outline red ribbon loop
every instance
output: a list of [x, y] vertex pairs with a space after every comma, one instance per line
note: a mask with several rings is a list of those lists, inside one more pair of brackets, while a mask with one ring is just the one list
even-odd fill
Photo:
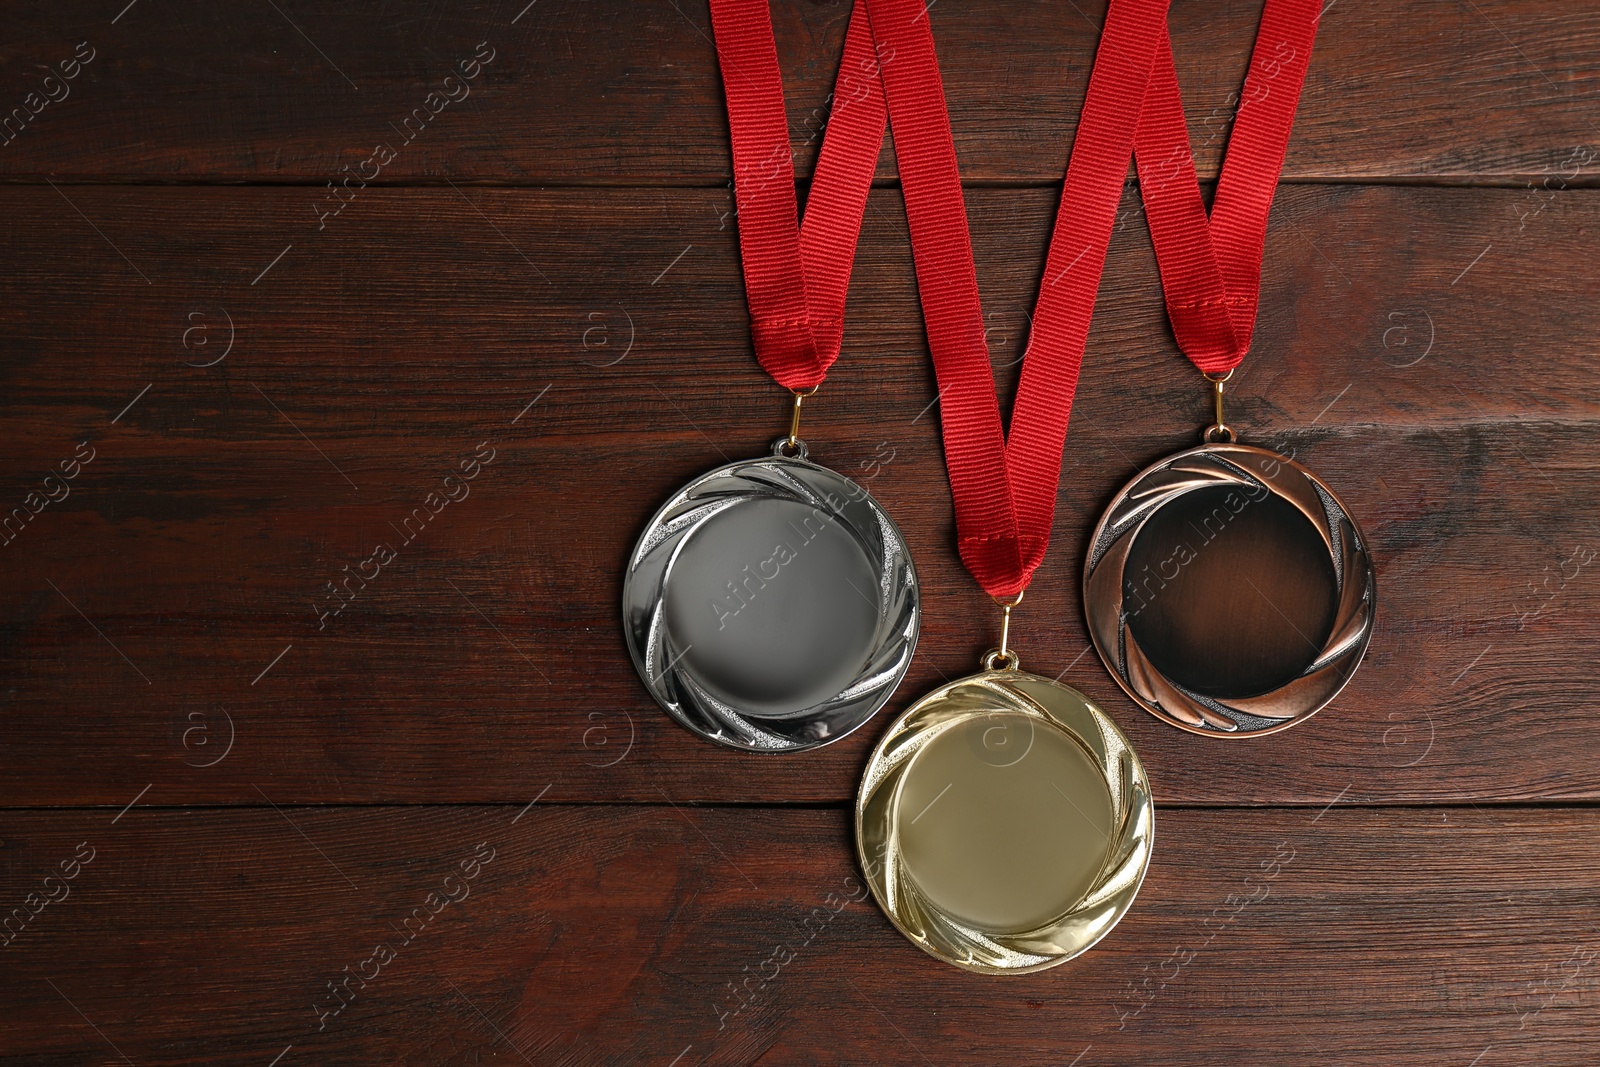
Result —
[[852, 13], [828, 123], [802, 227], [798, 218], [792, 152], [768, 0], [712, 0], [711, 15], [730, 124], [738, 234], [751, 318], [752, 339], [760, 364], [784, 387], [801, 392], [820, 384], [841, 350], [846, 296], [862, 220], [887, 121], [869, 24], [860, 6]]
[[1142, 98], [1165, 22], [1168, 0], [1114, 0], [1107, 17], [1068, 166], [1026, 354], [1009, 439], [1003, 430], [987, 346], [957, 162], [927, 14], [921, 0], [866, 0], [882, 63], [881, 76], [892, 123], [927, 334], [939, 384], [945, 454], [956, 510], [959, 550], [967, 568], [990, 595], [1007, 600], [1024, 590], [1047, 551], [1070, 413], [1107, 249], [1132, 155], [1136, 124], [1128, 116]]
[[1236, 367], [1248, 353], [1256, 321], [1267, 220], [1284, 159], [1317, 28], [1321, 0], [1267, 0], [1209, 217], [1201, 197], [1168, 33], [1163, 32], [1143, 102], [1136, 147], [1140, 190], [1157, 256], [1169, 316], [1179, 348], [1204, 373], [1223, 373]]

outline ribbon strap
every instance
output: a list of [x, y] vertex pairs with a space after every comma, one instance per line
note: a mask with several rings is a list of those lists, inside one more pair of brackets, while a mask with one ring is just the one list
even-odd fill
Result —
[[792, 155], [779, 65], [767, 0], [711, 0], [711, 15], [730, 124], [737, 223], [754, 346], [761, 365], [784, 387], [800, 392], [819, 385], [841, 350], [847, 289], [863, 215], [886, 125], [886, 115], [869, 24], [859, 4], [852, 14], [830, 114], [802, 227], [799, 223]]
[[1026, 353], [1009, 439], [1004, 434], [989, 358], [958, 167], [930, 26], [921, 0], [865, 0], [882, 63], [880, 72], [894, 135], [926, 328], [940, 390], [942, 430], [963, 562], [982, 587], [995, 598], [1010, 599], [1024, 590], [1047, 550], [1069, 417], [1111, 233], [1133, 150], [1136, 115], [1164, 29], [1168, 0], [1113, 0], [1102, 35], [1068, 167]]
[[1267, 223], [1316, 33], [1321, 0], [1267, 0], [1209, 218], [1199, 190], [1169, 35], [1163, 31], [1139, 118], [1136, 151], [1140, 189], [1154, 243], [1169, 316], [1180, 349], [1203, 373], [1218, 374], [1233, 370], [1248, 353], [1256, 321]]

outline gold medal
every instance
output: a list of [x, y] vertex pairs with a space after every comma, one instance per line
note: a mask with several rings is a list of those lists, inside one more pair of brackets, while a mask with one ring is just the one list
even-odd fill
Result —
[[985, 974], [1020, 974], [1054, 967], [1086, 951], [1106, 935], [1132, 904], [1149, 864], [1153, 840], [1153, 808], [1146, 772], [1125, 737], [1100, 709], [1075, 689], [1018, 669], [1014, 652], [986, 658], [1008, 664], [951, 683], [923, 697], [895, 722], [873, 752], [856, 802], [857, 853], [874, 896], [898, 929], [926, 952], [957, 967]]
[[1123, 733], [1081, 692], [1025, 671], [1008, 645], [1011, 615], [1047, 553], [1071, 404], [1135, 131], [1117, 90], [1143, 84], [1165, 24], [1166, 0], [1130, 0], [1126, 14], [1108, 14], [1078, 127], [1009, 427], [1004, 427], [995, 391], [952, 136], [938, 90], [938, 67], [922, 0], [866, 0], [879, 53], [896, 57], [880, 67], [895, 139], [925, 325], [937, 375], [946, 466], [955, 504], [958, 547], [965, 567], [1003, 610], [999, 647], [984, 656], [981, 673], [947, 684], [919, 700], [895, 721], [873, 752], [857, 799], [855, 825], [859, 860], [875, 898], [897, 928], [928, 954], [955, 966], [982, 974], [1022, 974], [1050, 968], [1078, 956], [1104, 938], [1132, 905], [1152, 858], [1154, 810], [1146, 772]]

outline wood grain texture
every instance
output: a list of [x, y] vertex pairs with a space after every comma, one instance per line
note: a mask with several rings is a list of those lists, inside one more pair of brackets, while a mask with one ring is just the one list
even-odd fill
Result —
[[[7, 194], [37, 225], [6, 235], [8, 329], [6, 515], [87, 440], [96, 458], [3, 547], [7, 724], [0, 795], [8, 804], [121, 804], [150, 783], [164, 803], [252, 803], [263, 779], [288, 803], [523, 802], [548, 785], [560, 800], [844, 801], [888, 713], [976, 663], [996, 620], [957, 560], [929, 373], [896, 192], [876, 194], [861, 253], [845, 354], [806, 424], [817, 458], [868, 483], [907, 532], [925, 590], [924, 633], [912, 671], [884, 715], [852, 738], [796, 760], [766, 760], [708, 748], [660, 714], [633, 673], [618, 625], [621, 567], [644, 520], [680, 483], [728, 458], [760, 454], [783, 427], [783, 399], [751, 358], [731, 232], [717, 229], [721, 192], [369, 191], [320, 234], [305, 216], [306, 190], [72, 189], [72, 199], [104, 237], [49, 188]], [[1519, 245], [1518, 191], [1324, 187], [1287, 188], [1274, 219], [1260, 339], [1229, 410], [1251, 440], [1294, 452], [1336, 487], [1372, 539], [1379, 568], [1379, 624], [1366, 666], [1329, 712], [1277, 739], [1203, 746], [1135, 710], [1088, 652], [1077, 592], [1085, 541], [1103, 505], [1140, 466], [1191, 443], [1207, 399], [1164, 331], [1143, 225], [1119, 233], [1069, 442], [1055, 543], [1017, 628], [1029, 668], [1065, 678], [1102, 702], [1140, 746], [1161, 802], [1288, 803], [1573, 799], [1599, 796], [1589, 646], [1600, 598], [1591, 563], [1600, 535], [1580, 501], [1596, 493], [1598, 385], [1577, 337], [1600, 329], [1600, 307], [1566, 275], [1594, 257], [1600, 193], [1566, 191], [1530, 221]], [[984, 190], [971, 197], [996, 366], [1009, 397], [1052, 201], [1049, 192]], [[422, 532], [403, 523], [483, 441], [496, 457]], [[338, 616], [326, 584], [354, 574], [381, 540], [400, 553]]]
[[[22, 107], [29, 92], [56, 93], [0, 152], [0, 176], [22, 179], [329, 182], [387, 143], [397, 156], [382, 168], [382, 181], [724, 183], [730, 176], [726, 132], [705, 0], [624, 0], [456, 5], [389, 3], [380, 12], [325, 0], [223, 7], [194, 0], [131, 7], [74, 1], [11, 12], [0, 49], [0, 108]], [[1285, 172], [1288, 180], [1384, 178], [1452, 181], [1593, 181], [1596, 133], [1586, 102], [1600, 86], [1600, 12], [1587, 5], [1518, 0], [1490, 5], [1441, 0], [1399, 6], [1376, 0], [1341, 0], [1324, 15]], [[1007, 2], [938, 5], [931, 11], [963, 173], [972, 179], [1060, 181], [1105, 6], [1096, 0], [1058, 8]], [[1260, 5], [1177, 0], [1170, 15], [1175, 51], [1201, 171], [1214, 174], [1249, 57]], [[802, 173], [808, 173], [834, 81], [850, 4], [834, 1], [774, 5], [791, 128]], [[443, 82], [482, 42], [494, 57], [465, 90]], [[43, 81], [85, 41], [95, 56], [63, 90]], [[467, 94], [457, 103], [428, 102], [429, 92]], [[431, 118], [408, 131], [404, 119], [419, 107]]]
[[[0, 55], [0, 597], [0, 1064], [765, 1064], [1329, 1064], [1589, 1067], [1596, 1044], [1600, 765], [1592, 647], [1600, 625], [1600, 389], [1588, 340], [1598, 334], [1600, 9], [1535, 0], [1328, 3], [1272, 220], [1257, 342], [1228, 403], [1247, 440], [1294, 454], [1334, 485], [1371, 540], [1378, 568], [1378, 623], [1366, 664], [1336, 703], [1296, 730], [1243, 744], [1207, 743], [1160, 724], [1125, 700], [1090, 650], [1077, 593], [1086, 539], [1107, 500], [1145, 463], [1193, 443], [1208, 397], [1171, 342], [1137, 193], [1124, 197], [1069, 441], [1052, 552], [1016, 621], [1026, 666], [1078, 686], [1105, 707], [1142, 753], [1158, 803], [1155, 859], [1135, 908], [1094, 952], [1056, 971], [1009, 981], [967, 975], [918, 953], [856, 888], [849, 805], [866, 755], [890, 717], [991, 644], [996, 613], [960, 567], [899, 191], [873, 192], [852, 287], [845, 355], [806, 415], [813, 457], [867, 484], [908, 534], [924, 590], [924, 632], [911, 672], [888, 708], [854, 736], [801, 758], [766, 759], [714, 749], [668, 721], [635, 678], [618, 626], [621, 566], [643, 521], [677, 485], [728, 458], [759, 455], [785, 427], [786, 399], [752, 360], [731, 210], [727, 138], [705, 0], [204, 4], [70, 1], [7, 12]], [[1066, 4], [932, 4], [1001, 396], [1011, 393], [1104, 0]], [[1170, 18], [1199, 172], [1215, 175], [1261, 4], [1176, 0]], [[851, 4], [821, 0], [773, 5], [798, 173], [813, 165]], [[381, 540], [397, 552], [337, 615], [326, 585], [356, 571]]]
[[[540, 807], [197, 811], [133, 809], [114, 824], [106, 811], [5, 814], [0, 901], [9, 912], [85, 844], [93, 859], [0, 948], [8, 1009], [0, 1018], [0, 1062], [38, 1066], [128, 1061], [145, 1065], [354, 1063], [707, 1064], [1116, 1064], [1354, 1063], [1411, 1067], [1419, 1063], [1585, 1066], [1600, 1035], [1592, 925], [1600, 857], [1594, 810], [1159, 811], [1155, 862], [1132, 911], [1093, 953], [1046, 973], [1003, 980], [966, 974], [923, 955], [893, 930], [856, 879], [844, 812]], [[335, 995], [327, 983], [357, 975]]]

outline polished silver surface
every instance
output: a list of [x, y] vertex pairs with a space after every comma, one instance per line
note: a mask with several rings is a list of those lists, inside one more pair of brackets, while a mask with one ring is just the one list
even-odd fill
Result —
[[636, 667], [657, 702], [679, 722], [708, 740], [749, 751], [794, 751], [829, 743], [861, 725], [887, 700], [906, 671], [918, 636], [920, 595], [902, 534], [862, 486], [806, 459], [803, 444], [797, 456], [784, 455], [782, 438], [771, 457], [731, 463], [693, 481], [673, 496], [649, 522], [629, 561], [624, 590], [624, 632]]

